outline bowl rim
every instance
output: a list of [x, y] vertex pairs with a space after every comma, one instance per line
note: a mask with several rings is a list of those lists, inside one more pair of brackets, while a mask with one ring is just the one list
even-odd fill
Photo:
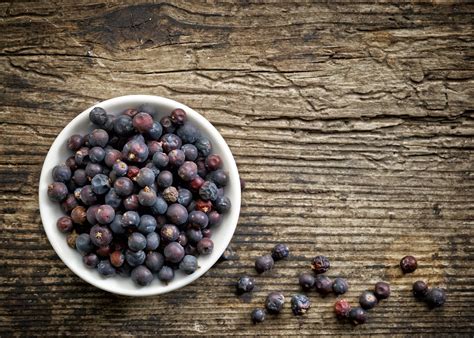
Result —
[[[48, 240], [56, 253], [62, 261], [69, 269], [86, 282], [105, 291], [124, 296], [146, 296], [162, 294], [176, 290], [193, 282], [199, 278], [214, 266], [229, 244], [235, 231], [240, 213], [241, 201], [241, 196], [239, 175], [236, 163], [232, 153], [227, 143], [217, 129], [203, 116], [190, 107], [172, 99], [154, 95], [124, 95], [99, 102], [84, 110], [68, 123], [55, 138], [43, 162], [38, 187], [39, 204], [42, 226], [46, 233]], [[141, 287], [137, 286], [134, 290], [118, 289], [107, 285], [108, 278], [98, 280], [85, 273], [87, 268], [74, 263], [65, 258], [68, 254], [63, 248], [68, 243], [58, 243], [53, 240], [53, 232], [57, 232], [56, 222], [52, 220], [51, 216], [47, 215], [46, 204], [51, 202], [47, 195], [48, 175], [50, 175], [50, 168], [46, 168], [46, 163], [56, 162], [54, 158], [58, 148], [64, 146], [64, 141], [74, 133], [74, 127], [89, 117], [89, 113], [94, 107], [101, 106], [105, 107], [110, 106], [123, 105], [133, 101], [137, 101], [143, 104], [152, 104], [170, 106], [183, 109], [196, 121], [200, 128], [205, 129], [208, 136], [218, 142], [222, 151], [227, 159], [226, 168], [229, 174], [229, 186], [239, 184], [238, 189], [233, 188], [231, 214], [226, 222], [224, 234], [225, 245], [221, 246], [220, 251], [214, 250], [204, 264], [196, 272], [181, 279], [173, 280], [170, 284]], [[53, 166], [60, 163], [54, 163], [48, 166]], [[118, 276], [114, 278], [124, 278]]]

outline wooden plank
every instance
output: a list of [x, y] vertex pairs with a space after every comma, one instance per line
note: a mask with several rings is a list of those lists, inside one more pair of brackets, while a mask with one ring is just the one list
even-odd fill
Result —
[[[473, 175], [474, 123], [473, 5], [468, 3], [395, 4], [305, 3], [207, 3], [180, 1], [142, 5], [73, 1], [59, 4], [14, 2], [0, 4], [0, 137], [0, 335], [223, 335], [260, 336], [376, 334], [380, 335], [431, 334], [474, 334], [474, 275], [473, 261], [474, 189]], [[110, 295], [82, 282], [56, 257], [42, 229], [37, 200], [37, 187], [42, 161], [56, 134], [78, 113], [99, 100], [130, 93], [149, 93], [170, 97], [197, 109], [217, 127], [231, 147], [246, 183], [239, 226], [231, 244], [238, 258], [218, 264], [196, 282], [172, 294], [137, 300]], [[295, 318], [289, 310], [257, 327], [250, 322], [249, 313], [255, 306], [261, 306], [268, 291], [281, 290], [289, 297], [298, 291], [297, 277], [316, 253], [330, 256], [333, 267], [328, 275], [347, 277], [351, 286], [346, 298], [355, 303], [359, 294], [383, 278], [392, 284], [392, 297], [370, 312], [368, 324], [355, 328], [334, 318], [332, 308], [335, 298], [310, 294], [314, 306], [305, 318]], [[254, 275], [253, 261], [279, 241], [288, 243], [293, 255], [266, 275], [257, 277], [257, 289], [251, 297], [236, 297], [232, 283], [243, 273]], [[442, 308], [430, 311], [410, 295], [411, 283], [418, 278], [448, 289], [448, 303]], [[399, 259], [409, 253], [419, 258], [420, 267], [415, 274], [403, 276], [398, 267]]]

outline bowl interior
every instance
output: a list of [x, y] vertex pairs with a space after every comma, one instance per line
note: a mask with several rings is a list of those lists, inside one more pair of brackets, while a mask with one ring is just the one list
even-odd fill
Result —
[[[130, 95], [107, 100], [90, 107], [80, 114], [67, 125], [56, 138], [47, 155], [42, 168], [39, 187], [39, 199], [42, 222], [48, 238], [57, 254], [70, 269], [84, 280], [104, 290], [118, 294], [134, 296], [142, 296], [165, 293], [179, 288], [190, 283], [199, 277], [212, 267], [222, 254], [231, 240], [236, 227], [240, 210], [241, 197], [240, 192], [240, 182], [236, 164], [231, 152], [228, 146], [220, 134], [210, 122], [192, 109], [182, 104], [172, 100], [156, 96], [142, 95]], [[168, 114], [176, 108], [182, 108], [187, 112], [188, 120], [200, 129], [201, 133], [209, 138], [213, 146], [213, 152], [222, 156], [224, 169], [229, 172], [229, 183], [224, 192], [231, 200], [232, 208], [223, 218], [222, 224], [218, 227], [213, 228], [212, 239], [214, 243], [214, 250], [209, 256], [198, 256], [199, 269], [191, 275], [186, 275], [177, 269], [174, 280], [167, 285], [155, 278], [150, 286], [142, 287], [137, 286], [131, 279], [118, 276], [107, 278], [102, 277], [97, 271], [86, 268], [83, 263], [81, 255], [75, 250], [69, 247], [66, 242], [66, 235], [58, 231], [56, 227], [56, 221], [60, 216], [64, 215], [58, 203], [51, 202], [47, 195], [47, 186], [52, 182], [51, 173], [54, 166], [65, 161], [71, 153], [66, 146], [67, 139], [74, 134], [85, 134], [95, 128], [88, 118], [89, 111], [96, 106], [102, 107], [110, 114], [117, 115], [129, 108], [138, 108], [141, 104], [146, 104], [156, 108], [155, 121]]]

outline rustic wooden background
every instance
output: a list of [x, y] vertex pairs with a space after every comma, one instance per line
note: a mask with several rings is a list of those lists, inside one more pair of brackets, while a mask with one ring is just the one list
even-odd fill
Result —
[[[216, 5], [184, 1], [151, 4], [85, 3], [81, 1], [31, 3], [16, 1], [0, 5], [0, 336], [58, 334], [117, 335], [245, 335], [441, 334], [456, 333], [474, 335], [474, 237], [474, 95], [473, 30], [474, 4], [316, 4], [224, 3]], [[147, 93], [170, 97], [197, 109], [219, 129], [231, 147], [243, 178], [247, 181], [239, 224], [232, 243], [236, 259], [219, 263], [195, 283], [168, 295], [137, 299], [114, 296], [90, 286], [74, 275], [57, 257], [43, 232], [38, 208], [37, 187], [42, 162], [57, 133], [79, 112], [100, 100], [131, 93]], [[332, 308], [335, 298], [310, 294], [314, 305], [307, 317], [295, 318], [287, 307], [281, 315], [255, 327], [249, 320], [250, 311], [261, 304], [270, 290], [282, 290], [287, 297], [298, 291], [297, 274], [308, 269], [309, 258], [320, 253], [332, 258], [331, 276], [346, 276], [352, 286], [346, 297], [354, 303], [361, 291], [384, 279], [392, 283], [392, 297], [371, 311], [368, 324], [355, 328], [334, 318]], [[249, 298], [234, 296], [233, 282], [243, 273], [254, 275], [253, 258], [266, 252], [278, 241], [290, 244], [292, 259], [278, 263], [271, 273], [257, 278], [258, 290]], [[410, 295], [411, 283], [419, 278], [448, 289], [448, 303], [442, 308], [430, 311]], [[420, 267], [414, 274], [402, 276], [397, 263], [407, 253], [418, 257]]]

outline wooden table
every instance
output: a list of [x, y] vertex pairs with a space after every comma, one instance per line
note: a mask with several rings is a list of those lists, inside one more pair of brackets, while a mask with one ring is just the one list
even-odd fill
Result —
[[[16, 2], [0, 4], [0, 105], [0, 336], [57, 334], [90, 335], [253, 335], [434, 334], [474, 334], [474, 277], [473, 258], [474, 194], [473, 5], [465, 4], [348, 4], [252, 4], [248, 2], [213, 5], [189, 1], [136, 5], [77, 1], [32, 3]], [[219, 129], [234, 153], [242, 177], [247, 181], [239, 224], [232, 243], [236, 259], [219, 263], [202, 278], [179, 291], [161, 296], [133, 299], [111, 295], [83, 282], [60, 261], [45, 236], [38, 208], [37, 188], [42, 161], [56, 135], [76, 114], [100, 100], [131, 93], [147, 93], [170, 97], [197, 109]], [[332, 311], [335, 298], [309, 293], [314, 306], [305, 317], [294, 317], [287, 306], [282, 315], [255, 326], [250, 321], [250, 310], [261, 305], [268, 291], [281, 290], [289, 297], [298, 291], [297, 275], [308, 270], [310, 258], [318, 253], [329, 256], [333, 265], [328, 276], [346, 276], [351, 286], [346, 298], [355, 304], [361, 291], [372, 288], [376, 281], [390, 281], [393, 295], [370, 312], [368, 324], [357, 327], [337, 321]], [[250, 297], [236, 297], [233, 284], [241, 274], [257, 275], [253, 268], [254, 257], [268, 252], [276, 242], [287, 242], [292, 252], [290, 260], [279, 262], [271, 273], [256, 277], [258, 288]], [[411, 284], [419, 278], [448, 289], [447, 305], [431, 311], [411, 296]], [[397, 264], [406, 253], [417, 256], [420, 266], [415, 273], [403, 276]]]

